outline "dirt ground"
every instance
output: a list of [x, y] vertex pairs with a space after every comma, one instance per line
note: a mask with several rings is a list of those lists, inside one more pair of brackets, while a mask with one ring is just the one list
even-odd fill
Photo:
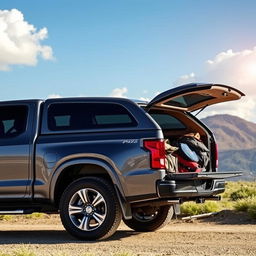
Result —
[[200, 220], [184, 222], [185, 221], [175, 220], [164, 228], [156, 232], [148, 233], [140, 233], [132, 231], [122, 223], [114, 236], [107, 240], [95, 242], [85, 242], [79, 241], [69, 235], [63, 228], [59, 220], [58, 216], [54, 216], [37, 219], [27, 219], [20, 217], [10, 221], [0, 221], [0, 248], [1, 252], [11, 253], [20, 248], [25, 248], [33, 252], [37, 255], [70, 255], [74, 256], [79, 255], [117, 255], [121, 256], [136, 255], [212, 255], [256, 255], [256, 223], [249, 219], [246, 215], [225, 211], [215, 217]]

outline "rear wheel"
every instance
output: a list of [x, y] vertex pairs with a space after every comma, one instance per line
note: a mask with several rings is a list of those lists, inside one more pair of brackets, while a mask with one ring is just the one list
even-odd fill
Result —
[[154, 231], [161, 228], [170, 222], [171, 219], [173, 215], [174, 211], [172, 206], [166, 205], [168, 206], [152, 207], [148, 207], [134, 208], [133, 211], [132, 215], [132, 219], [128, 220], [123, 220], [126, 225], [132, 229], [136, 231], [143, 232], [147, 232]]
[[87, 177], [75, 181], [69, 185], [62, 195], [60, 203], [60, 216], [64, 227], [70, 234], [80, 239], [89, 240], [103, 239], [109, 237], [115, 232], [121, 221], [121, 212], [115, 191], [111, 185], [106, 180], [95, 177]]

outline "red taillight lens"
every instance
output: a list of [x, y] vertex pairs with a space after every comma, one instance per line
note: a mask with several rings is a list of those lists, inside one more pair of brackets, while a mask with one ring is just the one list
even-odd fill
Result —
[[215, 144], [215, 152], [216, 166], [216, 170], [218, 167], [218, 146], [219, 145]]
[[144, 142], [144, 146], [146, 149], [150, 151], [151, 161], [151, 168], [158, 169], [164, 169], [165, 167], [165, 148], [164, 141], [162, 140], [145, 140]]

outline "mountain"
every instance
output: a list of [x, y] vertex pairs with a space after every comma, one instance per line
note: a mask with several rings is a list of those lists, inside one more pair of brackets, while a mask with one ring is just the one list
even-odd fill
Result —
[[229, 150], [233, 150], [235, 149], [239, 150], [244, 149], [249, 149], [256, 148], [256, 123], [250, 122], [238, 117], [230, 115], [217, 115], [211, 116], [200, 120], [207, 125], [211, 129], [215, 135], [219, 149], [219, 151]]
[[244, 175], [240, 177], [237, 179], [250, 180], [255, 180], [256, 182], [256, 149], [250, 149], [246, 150], [230, 150], [219, 152], [219, 168], [217, 168], [221, 171], [243, 171]]
[[245, 172], [241, 179], [252, 180], [256, 180], [256, 124], [235, 116], [229, 115], [215, 115], [200, 120], [209, 127], [213, 132], [216, 138], [219, 150], [219, 171], [233, 171], [237, 170]]

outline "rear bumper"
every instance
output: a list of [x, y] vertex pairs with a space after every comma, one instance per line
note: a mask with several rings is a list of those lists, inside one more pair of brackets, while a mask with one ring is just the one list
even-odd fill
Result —
[[158, 180], [156, 185], [157, 189], [158, 197], [161, 198], [178, 199], [176, 198], [183, 199], [192, 200], [198, 198], [209, 198], [213, 196], [221, 193], [225, 191], [225, 178], [232, 177], [240, 176], [242, 172], [236, 172], [234, 173], [193, 173], [171, 174], [168, 176], [168, 180]]
[[158, 181], [157, 184], [157, 192], [159, 197], [162, 198], [181, 198], [206, 197], [210, 197], [210, 196], [222, 193], [225, 189], [225, 180], [212, 180], [207, 182], [203, 181], [199, 182], [191, 181], [187, 181], [181, 182], [173, 180], [168, 180], [170, 181]]

